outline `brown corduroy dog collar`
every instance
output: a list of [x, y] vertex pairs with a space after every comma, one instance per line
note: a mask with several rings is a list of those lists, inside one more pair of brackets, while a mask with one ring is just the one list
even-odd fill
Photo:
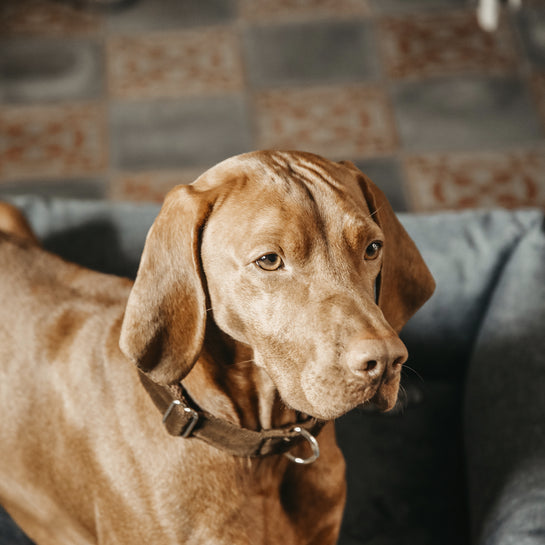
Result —
[[[284, 454], [295, 463], [310, 464], [319, 457], [319, 447], [315, 438], [326, 423], [311, 417], [302, 422], [276, 429], [257, 431], [239, 427], [229, 421], [218, 418], [198, 407], [189, 397], [180, 384], [165, 386], [155, 383], [144, 374], [140, 373], [141, 382], [156, 406], [163, 415], [163, 424], [170, 435], [186, 438], [194, 437], [233, 455], [241, 457], [259, 457], [278, 454]], [[291, 455], [288, 451], [305, 440], [308, 442], [313, 453], [305, 459]]]

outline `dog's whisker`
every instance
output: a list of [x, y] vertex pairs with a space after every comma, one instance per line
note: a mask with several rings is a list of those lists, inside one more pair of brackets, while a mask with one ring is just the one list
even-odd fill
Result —
[[369, 215], [370, 218], [377, 214], [382, 208], [382, 207], [383, 206], [379, 207]]
[[406, 370], [413, 372], [422, 383], [425, 383], [425, 381], [423, 377], [413, 368], [405, 364], [404, 364], [401, 371]]
[[248, 359], [250, 360], [245, 360], [237, 362], [233, 362], [236, 364], [254, 363], [256, 362], [252, 359]]
[[395, 414], [404, 414], [406, 408], [407, 408], [409, 400], [409, 396], [407, 391], [404, 386], [400, 384], [399, 388], [398, 399], [394, 409]]

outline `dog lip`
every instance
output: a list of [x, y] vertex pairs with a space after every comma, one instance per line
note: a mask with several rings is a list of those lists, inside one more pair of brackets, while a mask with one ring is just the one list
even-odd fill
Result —
[[373, 388], [371, 395], [367, 396], [365, 400], [357, 405], [358, 409], [368, 412], [386, 412], [394, 408], [397, 402], [397, 394], [395, 400], [390, 400], [385, 396], [381, 390], [382, 383]]

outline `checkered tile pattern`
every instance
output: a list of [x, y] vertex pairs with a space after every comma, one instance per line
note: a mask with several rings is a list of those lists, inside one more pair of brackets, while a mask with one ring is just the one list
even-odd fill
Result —
[[421, 212], [478, 207], [545, 206], [545, 1], [531, 0], [517, 13], [504, 10], [499, 28], [492, 34], [479, 29], [472, 2], [464, 0], [176, 0], [97, 1], [21, 0], [0, 3], [0, 195], [29, 192], [49, 195], [159, 201], [173, 185], [190, 182], [211, 165], [230, 155], [261, 148], [300, 149], [355, 162], [383, 188], [396, 209]]

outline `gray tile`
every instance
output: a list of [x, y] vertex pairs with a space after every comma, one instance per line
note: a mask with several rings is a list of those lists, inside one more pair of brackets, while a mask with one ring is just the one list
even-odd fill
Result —
[[527, 89], [518, 79], [499, 77], [449, 78], [397, 84], [392, 93], [403, 147], [408, 150], [415, 151], [467, 150], [493, 148], [508, 145], [517, 145], [543, 140], [543, 135], [536, 112], [529, 98]]
[[210, 165], [230, 156], [247, 151], [251, 148], [251, 138], [245, 102], [239, 97], [226, 96], [224, 97], [202, 98], [180, 101], [165, 101], [134, 103], [116, 103], [111, 106], [112, 156], [113, 163], [119, 167], [127, 169], [188, 167]]
[[35, 101], [48, 101], [97, 98], [103, 92], [103, 57], [101, 48], [96, 42], [79, 39], [49, 39], [27, 38], [0, 42], [0, 101], [5, 102], [19, 103]]
[[390, 13], [406, 13], [427, 10], [434, 10], [450, 8], [465, 8], [468, 4], [468, 0], [372, 0], [372, 5], [377, 12]]
[[356, 166], [363, 172], [384, 192], [395, 212], [403, 212], [409, 209], [408, 202], [405, 191], [402, 172], [398, 160], [392, 157], [385, 157], [383, 158], [377, 158], [355, 161]]
[[27, 195], [37, 195], [45, 197], [75, 198], [80, 199], [104, 199], [107, 195], [107, 184], [104, 180], [92, 179], [69, 179], [65, 180], [31, 180], [4, 182], [0, 183], [0, 197], [4, 196]]
[[545, 68], [545, 9], [522, 9], [517, 18], [517, 22], [527, 54], [531, 62], [541, 68]]
[[352, 22], [339, 22], [257, 26], [248, 29], [245, 36], [245, 44], [249, 78], [252, 84], [258, 87], [306, 84], [334, 83], [358, 81], [377, 78], [379, 71], [378, 57], [372, 29], [367, 22], [354, 21]]
[[108, 24], [111, 29], [123, 31], [152, 30], [161, 30], [223, 23], [232, 19], [235, 15], [235, 0], [207, 0], [203, 1], [191, 0], [139, 0], [124, 3], [117, 9], [110, 13], [108, 17]]

